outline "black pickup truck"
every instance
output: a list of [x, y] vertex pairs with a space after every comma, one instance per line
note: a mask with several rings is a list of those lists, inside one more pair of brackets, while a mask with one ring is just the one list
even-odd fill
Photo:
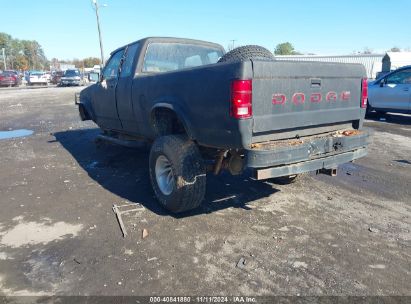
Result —
[[199, 206], [205, 194], [207, 171], [217, 174], [222, 170], [227, 170], [234, 174], [240, 174], [248, 168], [255, 179], [282, 178], [290, 182], [299, 174], [311, 171], [334, 174], [338, 165], [366, 156], [368, 134], [361, 130], [367, 104], [367, 82], [363, 65], [310, 62], [295, 62], [277, 61], [268, 50], [257, 46], [244, 46], [226, 53], [221, 45], [202, 41], [173, 38], [147, 38], [129, 44], [114, 51], [102, 71], [99, 82], [81, 91], [76, 100], [82, 120], [93, 120], [102, 130], [101, 138], [124, 145], [133, 146], [143, 142], [151, 145], [149, 167], [151, 183], [159, 202], [167, 209], [175, 213], [189, 210]]

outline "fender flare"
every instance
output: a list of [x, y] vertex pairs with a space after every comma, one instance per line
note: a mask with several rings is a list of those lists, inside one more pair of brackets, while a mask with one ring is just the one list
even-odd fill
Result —
[[78, 105], [79, 109], [80, 112], [80, 108], [84, 108], [82, 109], [84, 110], [86, 115], [88, 115], [90, 120], [95, 121], [95, 117], [94, 113], [93, 108], [90, 101], [88, 100], [83, 100], [85, 99], [81, 100], [80, 101]]
[[189, 138], [193, 140], [195, 139], [195, 135], [193, 132], [192, 125], [186, 114], [182, 109], [182, 108], [172, 103], [164, 101], [159, 101], [152, 106], [150, 110], [150, 122], [152, 122], [153, 118], [153, 114], [156, 109], [164, 108], [170, 110], [175, 113], [175, 114], [179, 120], [183, 125], [186, 131]]

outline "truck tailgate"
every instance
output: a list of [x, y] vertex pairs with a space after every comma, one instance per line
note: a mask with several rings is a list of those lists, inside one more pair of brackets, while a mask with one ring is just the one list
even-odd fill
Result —
[[253, 61], [253, 131], [254, 135], [287, 131], [331, 124], [345, 123], [360, 120], [363, 114], [360, 104], [361, 94], [361, 81], [365, 76], [365, 69], [362, 65], [352, 64], [327, 63], [315, 62], [293, 62], [275, 61], [271, 62]]

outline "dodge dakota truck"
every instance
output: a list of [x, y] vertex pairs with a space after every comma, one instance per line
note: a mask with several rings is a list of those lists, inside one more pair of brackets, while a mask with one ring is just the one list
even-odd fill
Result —
[[112, 52], [102, 71], [98, 82], [82, 91], [76, 98], [81, 120], [93, 120], [103, 131], [99, 138], [128, 146], [137, 146], [142, 142], [151, 146], [149, 161], [150, 180], [155, 194], [162, 206], [174, 213], [182, 212], [198, 207], [204, 198], [206, 187], [206, 173], [211, 172], [217, 174], [224, 169], [233, 174], [241, 174], [245, 169], [257, 180], [280, 178], [291, 181], [300, 174], [312, 171], [334, 175], [338, 165], [366, 156], [368, 134], [362, 129], [367, 103], [367, 84], [365, 69], [363, 65], [313, 62], [295, 62], [277, 61], [269, 51], [259, 46], [244, 46], [225, 53], [223, 47], [217, 44], [195, 40], [172, 38], [145, 38], [122, 47]]

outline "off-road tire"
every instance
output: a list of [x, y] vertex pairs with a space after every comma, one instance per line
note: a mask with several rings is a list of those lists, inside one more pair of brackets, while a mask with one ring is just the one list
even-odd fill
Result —
[[232, 62], [252, 59], [257, 60], [268, 60], [272, 61], [276, 59], [270, 51], [263, 47], [255, 45], [246, 45], [248, 46], [243, 46], [236, 48], [222, 56], [218, 62]]
[[[173, 213], [179, 213], [198, 208], [204, 198], [206, 187], [206, 168], [198, 148], [194, 142], [190, 140], [184, 135], [169, 135], [157, 138], [151, 148], [149, 160], [149, 170], [151, 183], [155, 194], [158, 200], [163, 207]], [[160, 189], [157, 182], [155, 169], [157, 159], [161, 156], [165, 156], [171, 164], [174, 181], [174, 187], [170, 195], [165, 195]]]

